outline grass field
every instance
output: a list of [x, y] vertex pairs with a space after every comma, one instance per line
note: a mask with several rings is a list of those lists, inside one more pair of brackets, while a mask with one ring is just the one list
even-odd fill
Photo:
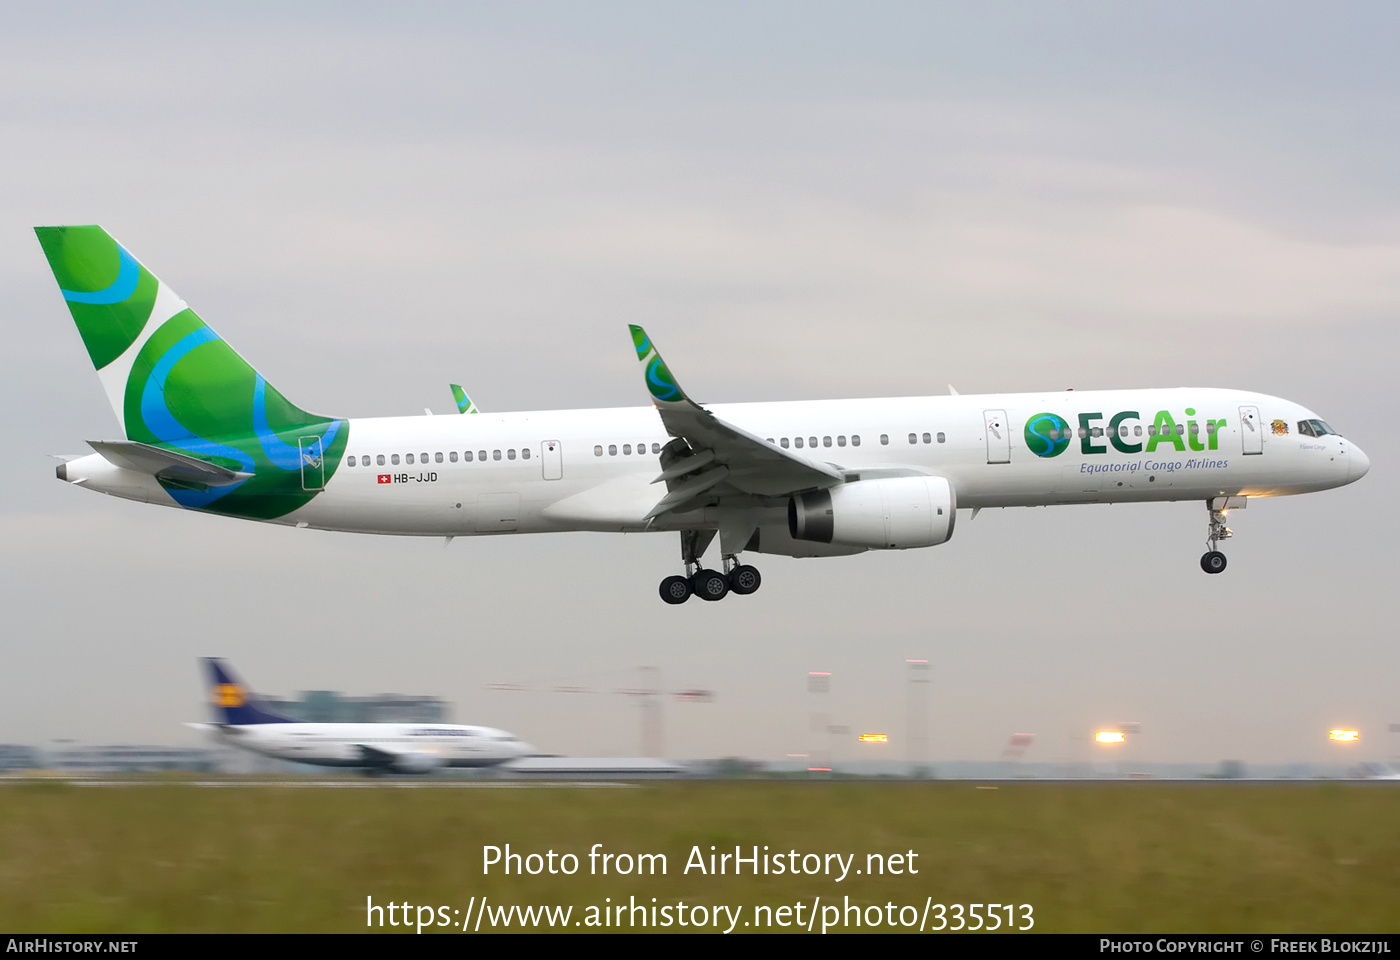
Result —
[[[738, 930], [760, 905], [912, 906], [922, 913], [927, 902], [1031, 904], [1037, 932], [1392, 932], [1400, 929], [1400, 793], [1381, 784], [1299, 784], [1009, 783], [987, 790], [968, 783], [669, 781], [624, 788], [422, 789], [331, 789], [246, 786], [206, 789], [179, 784], [101, 788], [54, 783], [0, 785], [0, 930], [8, 932], [356, 932], [366, 930], [366, 900], [463, 909], [484, 895], [492, 905], [572, 905], [578, 922], [587, 907], [627, 902], [745, 907]], [[683, 871], [692, 846], [732, 853], [735, 845], [778, 853], [856, 855], [846, 880], [819, 875], [715, 876]], [[508, 844], [515, 853], [572, 853], [580, 859], [576, 875], [483, 875], [483, 846]], [[665, 876], [590, 876], [588, 853], [595, 843], [601, 852], [667, 855]], [[855, 876], [869, 855], [910, 853], [918, 874]]]

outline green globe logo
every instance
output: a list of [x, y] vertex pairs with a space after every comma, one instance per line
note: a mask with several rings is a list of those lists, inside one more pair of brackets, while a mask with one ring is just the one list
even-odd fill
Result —
[[1027, 422], [1024, 429], [1024, 439], [1030, 451], [1039, 457], [1050, 458], [1057, 456], [1067, 449], [1071, 436], [1071, 429], [1064, 419], [1054, 413], [1042, 413], [1032, 416]]

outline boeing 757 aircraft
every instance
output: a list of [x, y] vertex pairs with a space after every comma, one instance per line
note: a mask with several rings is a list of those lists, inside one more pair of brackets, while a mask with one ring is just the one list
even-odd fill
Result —
[[[762, 582], [757, 568], [738, 561], [741, 552], [813, 557], [938, 545], [953, 536], [956, 509], [1086, 503], [1198, 500], [1207, 510], [1205, 573], [1225, 570], [1226, 513], [1258, 498], [1320, 491], [1356, 481], [1370, 469], [1366, 455], [1312, 411], [1288, 400], [1233, 389], [1187, 388], [699, 405], [686, 394], [641, 326], [629, 328], [652, 404], [643, 407], [350, 420], [307, 413], [277, 392], [168, 287], [98, 226], [36, 227], [36, 232], [118, 419], [122, 439], [88, 442], [96, 452], [59, 465], [59, 479], [126, 499], [310, 528], [365, 533], [446, 537], [570, 531], [678, 532], [684, 573], [663, 579], [659, 592], [667, 603], [754, 593]], [[717, 536], [722, 569], [704, 568], [701, 558]]]
[[188, 725], [213, 732], [224, 742], [265, 756], [302, 763], [402, 773], [424, 773], [444, 767], [485, 767], [536, 754], [535, 750], [506, 731], [491, 728], [442, 724], [402, 723], [303, 723], [272, 712], [241, 683], [219, 658], [206, 658], [216, 723]]

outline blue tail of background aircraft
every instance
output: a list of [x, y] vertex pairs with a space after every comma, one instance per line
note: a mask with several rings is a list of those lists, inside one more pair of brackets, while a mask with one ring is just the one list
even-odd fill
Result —
[[209, 672], [211, 701], [217, 723], [228, 725], [239, 725], [298, 722], [265, 709], [264, 703], [251, 693], [248, 689], [219, 658], [205, 658], [204, 662]]

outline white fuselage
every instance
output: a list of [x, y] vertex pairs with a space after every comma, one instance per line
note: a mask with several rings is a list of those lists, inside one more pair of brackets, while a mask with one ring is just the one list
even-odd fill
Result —
[[[310, 723], [293, 722], [237, 725], [217, 725], [213, 728], [224, 742], [268, 757], [309, 764], [344, 767], [398, 766], [420, 771], [438, 767], [482, 767], [537, 754], [536, 750], [507, 732], [492, 728], [443, 724], [399, 723]], [[366, 748], [385, 757], [367, 760]]]
[[[1318, 416], [1293, 402], [1259, 394], [1214, 388], [1160, 389], [727, 404], [706, 407], [724, 421], [789, 449], [794, 455], [838, 468], [848, 480], [920, 475], [947, 478], [960, 508], [1280, 496], [1339, 487], [1364, 475], [1370, 463], [1358, 446], [1338, 435], [1304, 436], [1298, 424]], [[657, 482], [659, 449], [670, 440], [654, 407], [351, 420], [345, 455], [319, 496], [277, 521], [322, 529], [396, 535], [457, 536], [578, 530], [629, 531], [713, 528], [721, 522], [715, 506], [646, 518], [667, 487]], [[115, 495], [174, 505], [154, 479], [112, 466], [96, 454], [68, 463], [68, 479]], [[1075, 431], [1062, 450], [1036, 455], [1027, 422], [1041, 414], [1057, 415]], [[785, 525], [787, 495], [752, 497], [761, 525]], [[1164, 411], [1178, 428], [1170, 433], [1160, 425]]]

